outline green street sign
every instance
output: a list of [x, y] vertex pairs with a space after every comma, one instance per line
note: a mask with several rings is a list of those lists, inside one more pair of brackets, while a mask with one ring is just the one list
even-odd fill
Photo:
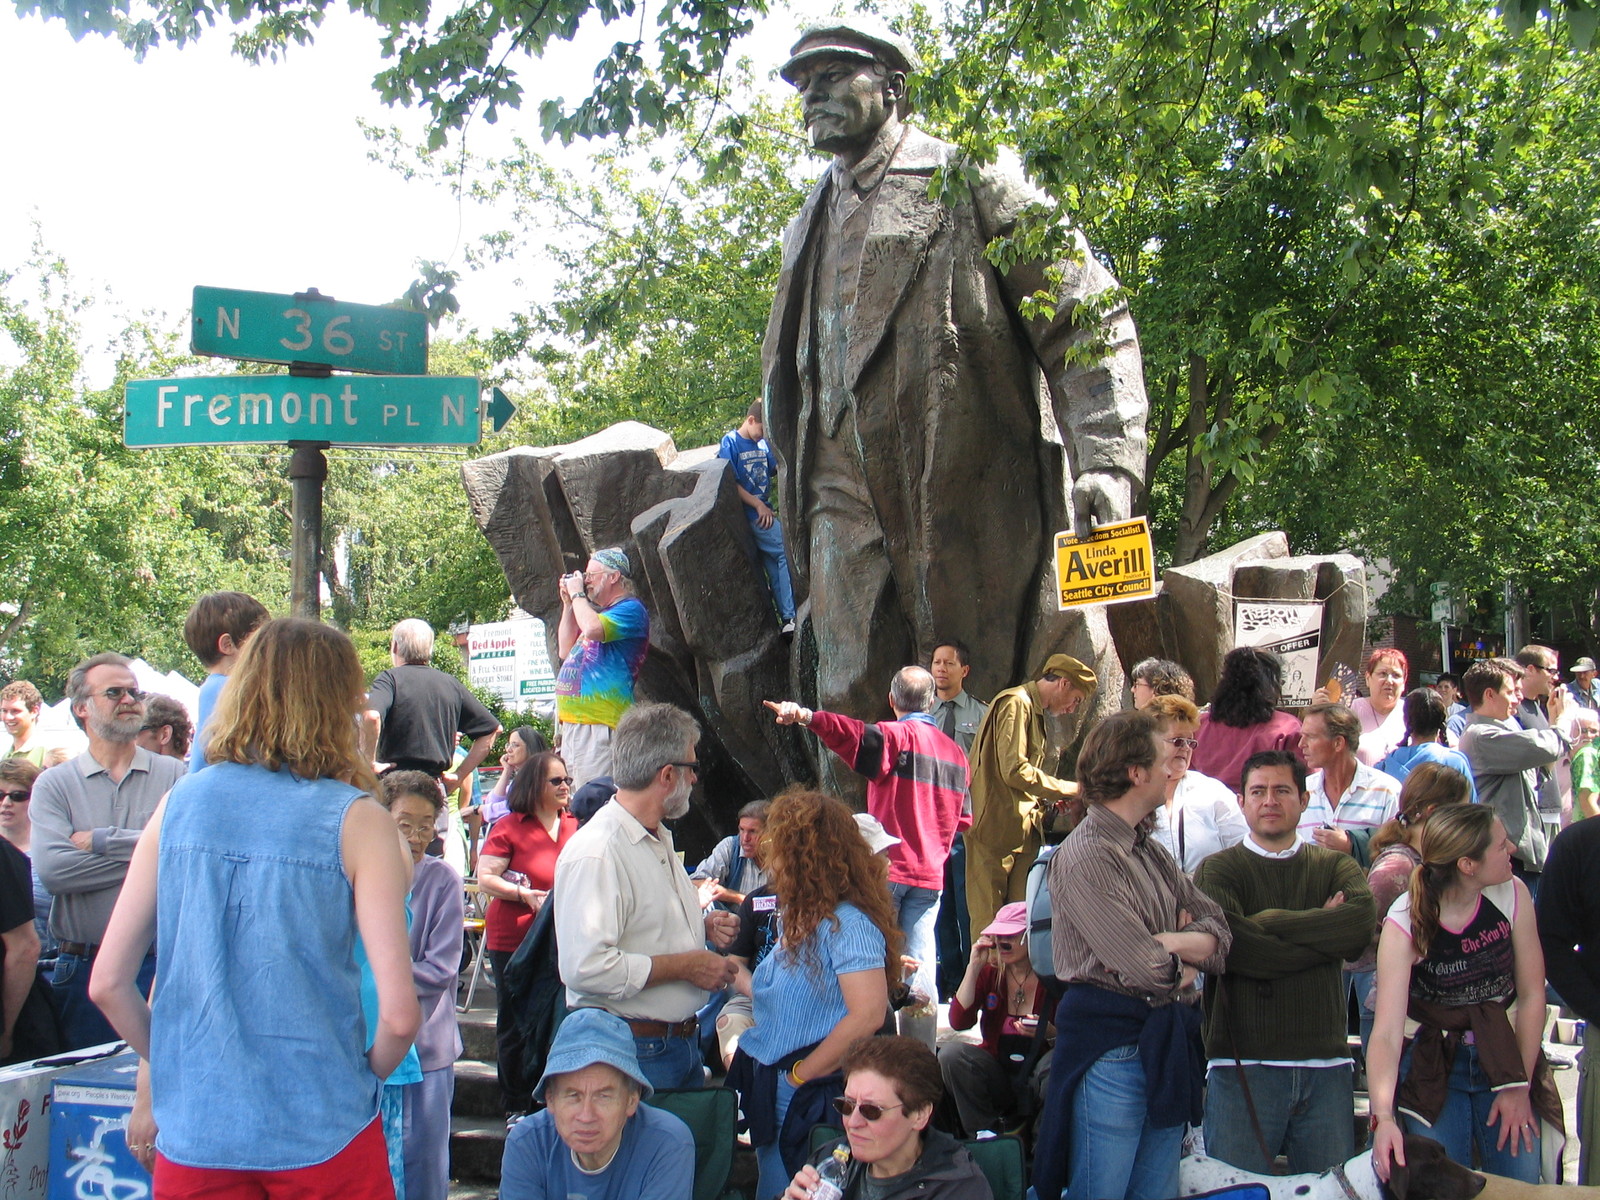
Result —
[[481, 441], [480, 385], [476, 378], [437, 376], [363, 378], [351, 376], [320, 378], [284, 375], [235, 375], [132, 381], [125, 386], [124, 444], [132, 448], [174, 446], [321, 441], [336, 445], [389, 446], [471, 445]]
[[421, 375], [427, 371], [427, 317], [422, 313], [379, 306], [336, 302], [314, 292], [288, 295], [198, 286], [194, 288], [191, 347], [196, 354], [284, 364], [303, 363], [323, 364], [342, 370], [376, 374]]

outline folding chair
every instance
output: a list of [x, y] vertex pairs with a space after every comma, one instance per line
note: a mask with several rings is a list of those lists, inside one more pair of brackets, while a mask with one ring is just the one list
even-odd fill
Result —
[[485, 916], [486, 902], [476, 880], [465, 881], [466, 902], [463, 943], [467, 952], [471, 972], [464, 1000], [456, 1005], [457, 1013], [464, 1013], [471, 1008], [476, 990], [484, 972], [486, 964], [485, 936], [486, 922]]
[[732, 1090], [720, 1087], [707, 1087], [700, 1089], [656, 1089], [647, 1103], [681, 1118], [689, 1128], [695, 1140], [695, 1179], [692, 1200], [715, 1200], [722, 1195], [731, 1169], [736, 1138], [737, 1097]]

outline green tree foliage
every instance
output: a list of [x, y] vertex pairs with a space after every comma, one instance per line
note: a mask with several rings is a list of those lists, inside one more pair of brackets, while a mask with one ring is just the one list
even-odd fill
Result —
[[643, 148], [627, 143], [599, 152], [590, 180], [559, 170], [519, 141], [514, 154], [491, 163], [426, 152], [412, 158], [393, 131], [373, 131], [380, 153], [402, 171], [436, 175], [462, 187], [474, 199], [511, 212], [509, 227], [488, 236], [474, 252], [474, 262], [516, 259], [541, 250], [555, 265], [550, 299], [532, 305], [480, 346], [491, 362], [531, 362], [540, 372], [548, 395], [523, 403], [521, 440], [546, 445], [567, 443], [623, 420], [639, 420], [672, 433], [681, 448], [715, 442], [761, 393], [759, 351], [779, 267], [782, 230], [804, 197], [805, 150], [795, 122], [765, 103], [752, 101], [746, 113], [731, 116], [711, 106], [674, 125], [674, 138]]
[[[1479, 291], [1473, 274], [1497, 267], [1494, 251], [1473, 253], [1513, 228], [1536, 229], [1545, 203], [1528, 182], [1529, 171], [1574, 172], [1587, 158], [1570, 127], [1572, 104], [1594, 93], [1594, 66], [1547, 26], [1517, 34], [1476, 6], [1346, 0], [1275, 6], [1250, 0], [1148, 4], [1115, 1], [1049, 6], [974, 4], [946, 35], [960, 49], [917, 94], [927, 111], [981, 157], [997, 142], [1016, 141], [1033, 175], [1084, 225], [1132, 295], [1152, 405], [1148, 504], [1176, 562], [1205, 553], [1212, 539], [1283, 521], [1285, 493], [1300, 488], [1301, 547], [1334, 549], [1360, 537], [1369, 553], [1398, 554], [1402, 522], [1372, 517], [1405, 501], [1385, 484], [1440, 456], [1439, 429], [1462, 430], [1473, 407], [1492, 401], [1492, 422], [1505, 418], [1502, 446], [1567, 398], [1528, 392], [1540, 380], [1569, 388], [1588, 366], [1586, 349], [1545, 342], [1540, 370], [1503, 392], [1518, 356], [1504, 357], [1504, 337], [1453, 338], [1467, 326], [1486, 334], [1526, 322], [1531, 297], [1514, 289]], [[1487, 505], [1510, 498], [1533, 463], [1501, 458]]]
[[24, 273], [0, 274], [0, 362], [13, 364], [0, 368], [0, 567], [0, 652], [10, 674], [33, 678], [46, 692], [57, 693], [71, 665], [85, 655], [110, 648], [143, 656], [160, 669], [196, 670], [181, 637], [182, 617], [195, 594], [218, 588], [236, 588], [260, 595], [270, 606], [281, 606], [286, 576], [272, 547], [287, 541], [286, 522], [270, 502], [283, 486], [252, 461], [234, 459], [224, 451], [188, 452], [191, 469], [173, 472], [156, 454], [127, 450], [121, 445], [122, 383], [137, 370], [158, 373], [174, 360], [172, 341], [141, 322], [133, 322], [112, 349], [118, 362], [114, 384], [102, 390], [85, 387], [81, 316], [91, 301], [74, 291], [63, 264], [39, 255]]

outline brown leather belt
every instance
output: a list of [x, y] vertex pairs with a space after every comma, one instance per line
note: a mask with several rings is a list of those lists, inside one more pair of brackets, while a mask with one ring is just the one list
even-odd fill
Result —
[[63, 940], [58, 942], [60, 952], [83, 958], [93, 957], [98, 948], [98, 944], [88, 944]]
[[689, 1038], [696, 1036], [698, 1029], [697, 1018], [691, 1017], [683, 1021], [672, 1023], [651, 1020], [624, 1018], [635, 1036], [651, 1038], [666, 1038], [670, 1037]]

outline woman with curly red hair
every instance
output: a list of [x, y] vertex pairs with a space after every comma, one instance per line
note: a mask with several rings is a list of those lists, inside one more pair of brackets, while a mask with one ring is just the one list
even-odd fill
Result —
[[739, 981], [752, 995], [755, 1024], [742, 1038], [729, 1074], [729, 1083], [739, 1089], [760, 1166], [757, 1200], [770, 1200], [780, 1194], [807, 1156], [809, 1129], [828, 1118], [830, 1102], [843, 1091], [838, 1066], [851, 1042], [874, 1033], [884, 1024], [890, 991], [901, 979], [900, 942], [884, 859], [872, 853], [846, 804], [818, 791], [795, 789], [773, 800], [763, 840], [763, 853], [780, 909], [778, 942], [753, 975]]

